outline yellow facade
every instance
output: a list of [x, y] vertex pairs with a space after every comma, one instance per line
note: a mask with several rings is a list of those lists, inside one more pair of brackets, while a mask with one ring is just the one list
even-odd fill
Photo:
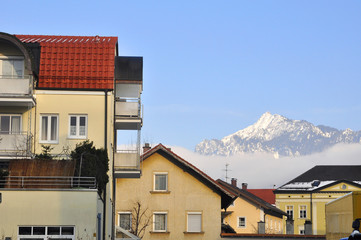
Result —
[[[326, 203], [334, 200], [350, 192], [350, 191], [361, 190], [361, 189], [352, 185], [348, 183], [341, 182], [336, 184], [332, 184], [328, 187], [323, 189], [316, 192], [292, 193], [276, 193], [276, 206], [282, 210], [286, 212], [291, 208], [293, 209], [294, 231], [295, 234], [302, 234], [304, 230], [304, 225], [306, 220], [311, 220], [312, 224], [312, 233], [315, 235], [326, 235], [325, 207]], [[306, 211], [304, 216], [304, 210]]]
[[[190, 239], [205, 240], [220, 239], [221, 227], [221, 197], [203, 183], [158, 153], [155, 153], [143, 161], [142, 171], [142, 175], [140, 179], [116, 179], [116, 224], [119, 225], [119, 213], [126, 212], [131, 212], [136, 202], [140, 202], [144, 208], [148, 209], [147, 216], [153, 218], [155, 213], [166, 213], [167, 217], [166, 228], [166, 232], [158, 232], [154, 231], [154, 220], [147, 229], [143, 239]], [[189, 213], [199, 213], [201, 216], [201, 232], [193, 233], [188, 232], [187, 227], [187, 217]], [[166, 174], [168, 187], [166, 191], [154, 191], [154, 176], [158, 173]]]
[[70, 236], [73, 240], [78, 239], [96, 239], [97, 227], [97, 215], [98, 195], [96, 190], [65, 190], [61, 191], [57, 190], [49, 191], [51, 190], [10, 190], [2, 189], [0, 192], [1, 196], [0, 209], [1, 216], [0, 221], [0, 237], [9, 237], [12, 239], [18, 239], [18, 235], [19, 227], [24, 226], [37, 226], [41, 227], [48, 226], [62, 226], [75, 227], [74, 236]]
[[[65, 91], [35, 90], [36, 105], [34, 110], [36, 117], [33, 121], [34, 130], [35, 153], [40, 153], [42, 149], [40, 145], [50, 145], [54, 147], [53, 154], [59, 154], [64, 153], [64, 149], [73, 150], [77, 144], [87, 139], [91, 140], [97, 148], [105, 148], [105, 97], [105, 93], [101, 91]], [[49, 143], [45, 142], [40, 139], [41, 129], [41, 116], [53, 115], [58, 117], [58, 140], [54, 143]], [[73, 138], [69, 136], [70, 121], [69, 116], [74, 116], [81, 115], [87, 117], [87, 121], [86, 136]], [[110, 159], [112, 155], [112, 145], [113, 133], [112, 129], [113, 123], [113, 95], [109, 94], [107, 102], [107, 139], [108, 155]]]
[[[238, 197], [231, 206], [227, 207], [227, 212], [232, 212], [224, 218], [224, 223], [228, 224], [238, 233], [247, 233], [258, 234], [258, 222], [265, 222], [265, 234], [279, 234], [283, 232], [283, 219], [281, 218], [266, 214], [265, 214], [263, 209], [253, 203], [242, 198]], [[240, 223], [240, 218], [244, 218], [245, 223]]]

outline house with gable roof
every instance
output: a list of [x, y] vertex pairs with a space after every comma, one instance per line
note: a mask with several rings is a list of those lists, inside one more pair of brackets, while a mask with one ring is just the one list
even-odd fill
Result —
[[149, 225], [145, 230], [143, 239], [202, 239], [207, 240], [220, 239], [221, 229], [221, 209], [226, 207], [233, 201], [234, 195], [228, 191], [206, 174], [199, 169], [176, 154], [168, 148], [161, 144], [150, 149], [149, 147], [145, 148], [142, 157], [142, 176], [138, 179], [117, 179], [116, 184], [116, 224], [121, 228], [134, 232], [136, 227], [144, 227], [144, 223], [137, 222], [134, 208], [139, 203], [141, 207], [145, 210], [144, 215], [150, 220]]
[[233, 203], [226, 209], [222, 212], [224, 223], [232, 227], [236, 233], [245, 234], [279, 234], [283, 233], [284, 219], [286, 213], [276, 207], [268, 202], [248, 191], [247, 190], [246, 184], [242, 184], [242, 188], [238, 188], [236, 179], [232, 178], [231, 180], [231, 184], [219, 179], [217, 181], [218, 183], [237, 196]]
[[278, 188], [274, 192], [276, 196], [276, 206], [287, 213], [287, 218], [293, 222], [293, 228], [291, 232], [295, 234], [318, 235], [326, 235], [325, 208], [325, 204], [334, 200], [351, 192], [361, 190], [361, 165], [319, 165], [314, 167], [292, 180]]

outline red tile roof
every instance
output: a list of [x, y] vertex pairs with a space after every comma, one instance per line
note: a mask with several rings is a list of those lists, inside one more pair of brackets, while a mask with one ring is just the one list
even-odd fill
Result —
[[276, 189], [247, 189], [247, 191], [253, 194], [262, 199], [271, 204], [275, 204], [275, 195], [273, 191]]
[[40, 53], [39, 80], [38, 88], [93, 89], [113, 89], [114, 75], [114, 59], [116, 52], [117, 37], [81, 36], [58, 36], [36, 35], [15, 35], [18, 39], [24, 43], [39, 43], [41, 48]]

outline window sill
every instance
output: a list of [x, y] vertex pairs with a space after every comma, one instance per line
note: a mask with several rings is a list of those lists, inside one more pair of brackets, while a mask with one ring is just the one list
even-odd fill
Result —
[[184, 234], [203, 234], [206, 232], [201, 231], [203, 232], [184, 232]]
[[43, 141], [39, 141], [39, 144], [59, 144], [58, 140], [57, 142], [51, 142]]
[[67, 139], [72, 140], [84, 140], [88, 138], [83, 136], [75, 137], [76, 136], [72, 137], [68, 136]]
[[169, 194], [172, 192], [168, 191], [150, 191], [151, 194]]
[[168, 231], [150, 231], [151, 234], [170, 234], [170, 232]]

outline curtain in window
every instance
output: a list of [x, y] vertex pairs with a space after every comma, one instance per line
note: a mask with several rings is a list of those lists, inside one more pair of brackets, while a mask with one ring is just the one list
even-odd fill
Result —
[[157, 174], [159, 175], [155, 175], [155, 190], [167, 190], [167, 175], [165, 174]]
[[47, 139], [48, 133], [48, 118], [47, 116], [43, 116], [42, 119], [42, 130], [41, 128], [42, 132], [41, 139], [44, 140], [49, 140]]
[[51, 119], [51, 133], [50, 140], [53, 141], [57, 140], [57, 118], [56, 116], [52, 116]]
[[131, 215], [129, 214], [120, 214], [120, 219], [119, 226], [126, 230], [130, 230], [131, 228]]
[[76, 118], [77, 117], [73, 116], [71, 117], [70, 118], [70, 135], [72, 136], [76, 136], [76, 121], [77, 123]]
[[158, 231], [162, 230], [166, 230], [166, 214], [155, 214], [154, 219], [154, 230]]
[[188, 232], [201, 232], [201, 221], [202, 219], [201, 214], [188, 214]]
[[20, 116], [12, 116], [11, 121], [11, 132], [14, 134], [19, 134], [20, 132], [20, 118], [21, 120]]
[[85, 136], [86, 134], [86, 117], [80, 117], [79, 131], [79, 135], [81, 136]]

